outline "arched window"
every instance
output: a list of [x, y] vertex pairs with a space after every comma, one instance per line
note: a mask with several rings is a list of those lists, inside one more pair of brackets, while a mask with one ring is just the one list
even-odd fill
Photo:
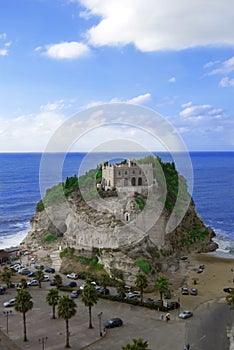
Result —
[[136, 186], [136, 178], [134, 176], [131, 180], [131, 182], [132, 186]]
[[127, 212], [125, 212], [125, 221], [128, 222], [130, 221], [130, 214]]
[[142, 186], [142, 178], [140, 176], [138, 179], [138, 186]]

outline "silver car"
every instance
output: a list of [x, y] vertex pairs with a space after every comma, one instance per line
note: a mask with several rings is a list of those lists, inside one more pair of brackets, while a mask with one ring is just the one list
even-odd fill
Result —
[[193, 316], [193, 312], [189, 310], [184, 310], [184, 311], [180, 313], [178, 317], [182, 319], [184, 319], [189, 318]]

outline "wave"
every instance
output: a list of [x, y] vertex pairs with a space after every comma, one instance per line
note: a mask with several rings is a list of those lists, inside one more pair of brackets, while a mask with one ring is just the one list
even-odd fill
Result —
[[28, 230], [23, 230], [15, 234], [13, 234], [5, 236], [0, 236], [0, 249], [4, 249], [18, 246], [23, 240], [27, 235], [29, 230], [27, 229]]

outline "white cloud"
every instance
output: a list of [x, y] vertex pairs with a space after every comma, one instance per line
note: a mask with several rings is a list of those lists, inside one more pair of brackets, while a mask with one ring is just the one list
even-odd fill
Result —
[[151, 94], [149, 93], [145, 93], [147, 94], [140, 95], [126, 101], [128, 103], [143, 105], [146, 101], [147, 102], [151, 100]]
[[224, 114], [223, 110], [219, 108], [215, 108], [212, 106], [208, 104], [200, 105], [193, 105], [191, 103], [182, 105], [183, 110], [179, 114], [184, 120], [195, 121], [195, 122], [203, 120], [212, 117], [212, 119], [218, 119], [222, 118]]
[[51, 58], [58, 59], [76, 59], [81, 57], [86, 56], [89, 54], [90, 50], [88, 46], [82, 43], [72, 41], [74, 42], [64, 42], [56, 44], [47, 45], [44, 49], [42, 47], [38, 47], [33, 51], [39, 52], [37, 51], [42, 51], [42, 53]]
[[7, 56], [8, 54], [8, 50], [5, 48], [1, 49], [0, 50], [0, 56]]
[[60, 101], [56, 101], [52, 103], [48, 103], [44, 105], [43, 104], [40, 108], [41, 111], [48, 111], [48, 112], [52, 111], [56, 111], [61, 110], [67, 108], [67, 107], [64, 100], [58, 100]]
[[168, 82], [173, 83], [177, 82], [176, 81], [176, 78], [174, 77], [170, 77], [172, 78], [168, 79]]
[[218, 60], [215, 61], [210, 61], [203, 65], [205, 66], [202, 67], [206, 68], [209, 68], [221, 62]]
[[1, 48], [0, 49], [0, 56], [7, 56], [9, 52], [9, 49], [7, 49], [11, 46], [11, 42], [5, 42], [6, 38], [7, 38], [7, 34], [5, 33], [1, 33], [0, 36], [0, 40], [2, 43], [3, 47]]
[[233, 79], [227, 78], [229, 77], [225, 77], [220, 81], [219, 85], [222, 87], [234, 87], [234, 77]]
[[[234, 37], [231, 30], [234, 19], [234, 8], [230, 0], [217, 1], [211, 0], [193, 0], [189, 1], [185, 0], [180, 0], [173, 2], [170, 0], [148, 0], [147, 3], [143, 0], [78, 0], [76, 1], [84, 6], [86, 15], [91, 15], [96, 18], [100, 18], [99, 23], [90, 28], [86, 33], [89, 43], [97, 47], [105, 45], [116, 46], [129, 44], [133, 44], [139, 50], [146, 52], [169, 49], [176, 50], [199, 46], [216, 45], [234, 45]], [[219, 25], [222, 20], [222, 26]], [[82, 11], [81, 15], [84, 16]]]
[[42, 113], [27, 115], [23, 115], [15, 118], [9, 119], [0, 118], [0, 148], [1, 152], [14, 152], [43, 151], [47, 143], [54, 132], [62, 123], [66, 119], [63, 115], [53, 112], [40, 112]]
[[218, 74], [225, 75], [229, 74], [234, 71], [234, 56], [228, 59], [223, 62], [220, 63], [219, 67], [213, 70], [208, 74], [210, 75], [214, 75]]
[[5, 40], [7, 38], [7, 34], [5, 33], [0, 33], [0, 40]]

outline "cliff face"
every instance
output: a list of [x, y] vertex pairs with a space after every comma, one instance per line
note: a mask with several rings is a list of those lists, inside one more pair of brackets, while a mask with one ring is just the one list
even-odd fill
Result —
[[[211, 229], [207, 228], [197, 214], [192, 200], [185, 216], [178, 227], [166, 235], [166, 227], [169, 216], [168, 212], [164, 209], [155, 222], [150, 222], [151, 210], [145, 217], [135, 204], [134, 195], [126, 192], [119, 197], [112, 197], [102, 200], [96, 199], [86, 203], [81, 197], [79, 191], [74, 191], [67, 199], [47, 206], [46, 210], [37, 210], [31, 221], [31, 230], [23, 243], [35, 248], [39, 246], [66, 247], [73, 247], [77, 250], [91, 254], [93, 250], [98, 251], [99, 261], [112, 276], [122, 278], [129, 283], [133, 283], [142, 263], [146, 264], [149, 268], [148, 279], [154, 281], [157, 274], [175, 272], [179, 267], [179, 257], [189, 252], [207, 252], [215, 250], [218, 246], [212, 240], [215, 234]], [[50, 234], [57, 239], [54, 243], [46, 243], [45, 237]]]

